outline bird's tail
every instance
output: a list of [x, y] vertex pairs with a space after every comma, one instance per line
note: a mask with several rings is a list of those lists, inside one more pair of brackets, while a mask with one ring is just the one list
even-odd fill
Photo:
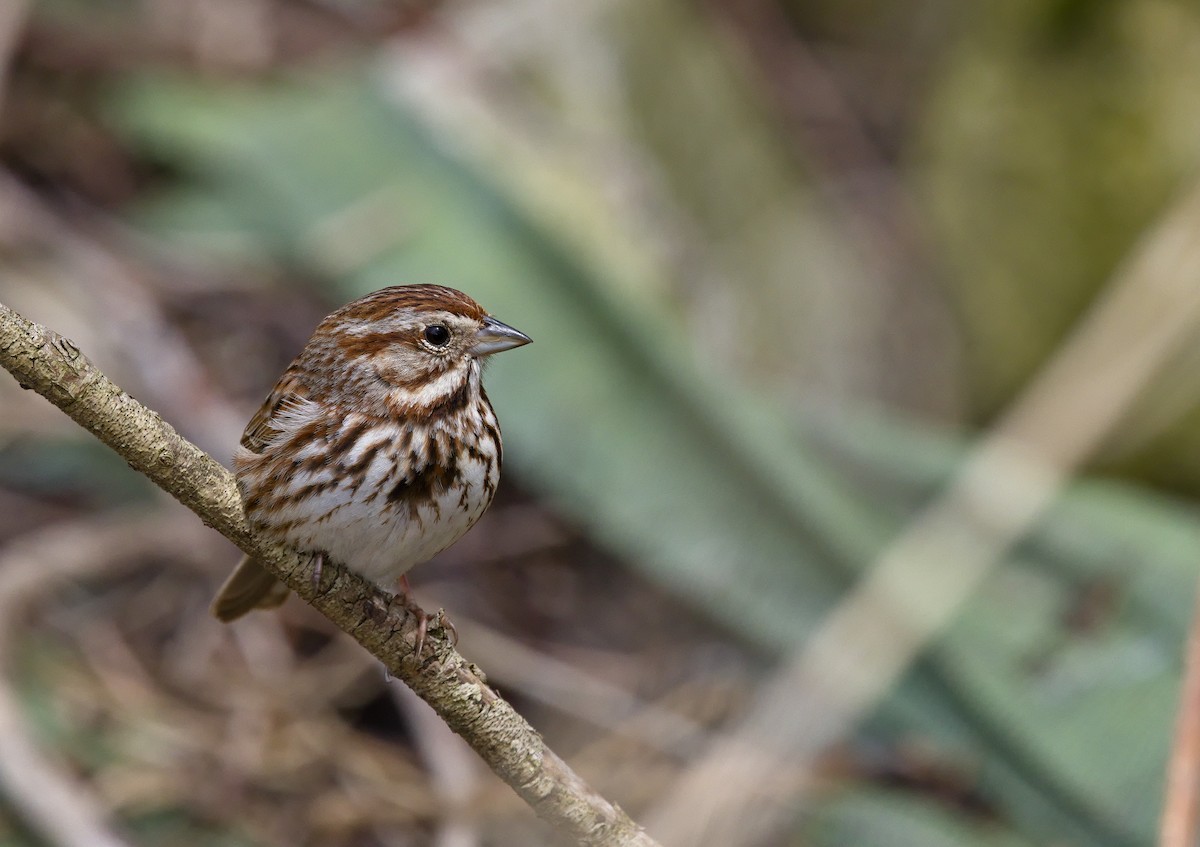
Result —
[[229, 622], [257, 608], [273, 608], [283, 604], [290, 590], [272, 574], [265, 569], [256, 561], [245, 555], [220, 589], [210, 608], [213, 615], [223, 622]]

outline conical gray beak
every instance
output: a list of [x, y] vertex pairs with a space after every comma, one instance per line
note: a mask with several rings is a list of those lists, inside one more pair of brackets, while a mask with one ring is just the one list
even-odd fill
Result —
[[518, 330], [491, 317], [487, 317], [476, 335], [476, 342], [470, 349], [471, 356], [482, 357], [532, 343], [532, 339]]

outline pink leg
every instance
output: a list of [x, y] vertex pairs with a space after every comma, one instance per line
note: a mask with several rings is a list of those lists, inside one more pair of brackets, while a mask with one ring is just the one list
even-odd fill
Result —
[[[415, 657], [419, 661], [424, 647], [430, 618], [428, 614], [415, 602], [406, 575], [402, 575], [398, 580], [399, 594], [406, 608], [417, 617], [417, 631], [415, 645]], [[457, 646], [458, 642], [458, 636], [456, 628], [443, 613], [440, 621], [442, 628], [446, 630], [451, 640], [452, 645]]]
[[406, 575], [402, 575], [398, 581], [399, 595], [406, 609], [416, 617], [417, 621], [414, 656], [416, 661], [420, 661], [426, 639], [429, 617], [425, 611], [415, 602]]
[[318, 591], [320, 587], [320, 583], [323, 569], [325, 555], [322, 551], [318, 551], [313, 554], [312, 559], [313, 572], [312, 577], [312, 586], [314, 591]]

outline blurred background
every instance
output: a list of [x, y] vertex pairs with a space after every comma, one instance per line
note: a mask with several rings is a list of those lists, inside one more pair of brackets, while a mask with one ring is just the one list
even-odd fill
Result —
[[[842, 0], [443, 0], [0, 0], [0, 301], [72, 338], [111, 378], [225, 463], [245, 422], [325, 313], [370, 289], [408, 281], [452, 284], [537, 341], [492, 363], [487, 383], [506, 435], [506, 475], [494, 507], [461, 543], [412, 575], [425, 608], [445, 607], [461, 634], [460, 649], [593, 785], [670, 844], [1133, 847], [1154, 842], [1200, 547], [1193, 500], [1200, 490], [1200, 9], [1181, 0]], [[43, 400], [0, 377], [0, 845], [538, 845], [556, 837], [405, 689], [301, 602], [221, 627], [206, 607], [237, 552]]]

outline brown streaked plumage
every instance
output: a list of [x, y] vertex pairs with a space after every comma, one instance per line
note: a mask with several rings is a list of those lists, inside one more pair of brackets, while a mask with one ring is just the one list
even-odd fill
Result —
[[[248, 520], [264, 534], [298, 550], [332, 558], [384, 588], [406, 587], [406, 571], [454, 543], [479, 518], [494, 496], [502, 458], [500, 427], [481, 384], [482, 358], [530, 342], [527, 336], [492, 318], [466, 294], [442, 286], [416, 285], [384, 288], [341, 307], [324, 320], [247, 425], [233, 463]], [[255, 608], [273, 608], [287, 598], [287, 588], [247, 556], [224, 583], [211, 607], [216, 618], [230, 621]]]

